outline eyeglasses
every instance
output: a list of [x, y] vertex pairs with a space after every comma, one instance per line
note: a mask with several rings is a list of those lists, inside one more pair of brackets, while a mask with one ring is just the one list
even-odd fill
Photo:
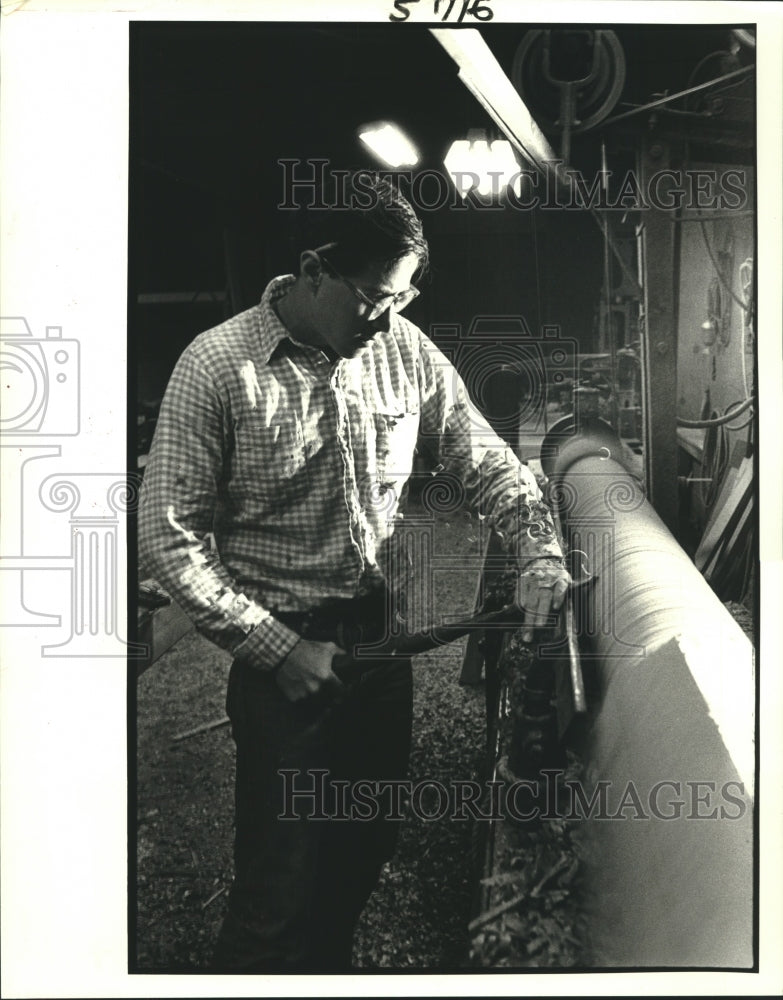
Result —
[[412, 286], [407, 289], [397, 293], [381, 295], [373, 300], [348, 279], [341, 274], [331, 263], [316, 250], [315, 252], [323, 266], [331, 275], [344, 283], [367, 309], [365, 318], [369, 321], [375, 319], [391, 308], [398, 312], [402, 311], [420, 294], [418, 289]]

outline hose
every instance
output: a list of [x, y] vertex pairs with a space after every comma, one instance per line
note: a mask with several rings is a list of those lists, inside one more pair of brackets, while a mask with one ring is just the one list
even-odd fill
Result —
[[708, 420], [699, 422], [708, 425], [704, 441], [702, 464], [704, 468], [704, 476], [708, 481], [707, 485], [700, 485], [700, 494], [705, 510], [709, 510], [714, 504], [729, 461], [729, 442], [728, 431], [738, 431], [748, 426], [754, 419], [753, 413], [744, 421], [736, 426], [726, 423], [748, 405], [753, 399], [731, 404], [722, 416], [715, 415]]
[[705, 435], [702, 462], [704, 471], [703, 475], [709, 482], [699, 484], [699, 490], [704, 508], [708, 510], [713, 506], [729, 460], [728, 441], [727, 433], [724, 425], [720, 423], [713, 423], [708, 428]]
[[753, 421], [755, 416], [752, 412], [742, 423], [735, 425], [726, 425], [726, 429], [732, 431], [738, 431], [744, 429], [750, 425]]
[[671, 95], [666, 96], [617, 115], [607, 119], [602, 123], [604, 127], [631, 116], [662, 105], [697, 92], [710, 88], [722, 82], [744, 76], [754, 71], [756, 66], [747, 66], [723, 75], [715, 79]]
[[704, 420], [691, 420], [678, 417], [676, 425], [687, 428], [706, 428], [725, 425], [749, 408], [755, 401], [755, 397], [751, 396], [741, 402], [730, 406], [723, 415]]
[[722, 285], [731, 297], [743, 310], [749, 309], [749, 303], [742, 300], [732, 289], [726, 280], [718, 263], [715, 258], [713, 251], [708, 239], [704, 222], [704, 217], [699, 217], [699, 222], [703, 240], [718, 279]]

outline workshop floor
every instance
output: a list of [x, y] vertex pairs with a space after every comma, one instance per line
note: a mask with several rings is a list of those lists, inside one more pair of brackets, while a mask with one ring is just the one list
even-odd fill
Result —
[[[172, 737], [223, 715], [229, 657], [192, 631], [139, 679], [137, 780], [138, 830], [136, 960], [137, 971], [193, 971], [206, 969], [224, 909], [232, 868], [234, 749], [227, 726], [176, 742]], [[401, 825], [399, 845], [363, 915], [356, 937], [354, 965], [367, 968], [449, 970], [465, 964], [469, 951], [467, 932], [476, 880], [471, 861], [473, 833], [470, 824], [445, 820], [426, 823], [410, 815]], [[464, 641], [415, 658], [414, 734], [410, 780], [477, 777], [483, 758], [485, 733], [483, 688], [464, 688], [458, 684]], [[462, 519], [435, 525], [435, 551], [448, 555], [450, 569], [435, 576], [436, 608], [452, 613], [472, 610], [476, 579], [477, 541]]]

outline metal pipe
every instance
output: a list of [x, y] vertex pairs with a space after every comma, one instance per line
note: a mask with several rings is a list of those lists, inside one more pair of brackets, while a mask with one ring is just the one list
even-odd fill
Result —
[[[581, 593], [580, 640], [593, 657], [601, 691], [592, 709], [582, 760], [592, 811], [577, 813], [585, 819], [585, 881], [593, 946], [605, 965], [747, 968], [752, 960], [753, 888], [754, 677], [751, 644], [645, 498], [638, 481], [627, 470], [622, 445], [608, 425], [597, 419], [583, 421], [577, 434], [567, 418], [554, 426], [542, 445], [542, 464], [557, 494], [573, 547], [586, 551], [598, 585]], [[737, 808], [728, 808], [724, 793], [737, 795]]]
[[625, 448], [609, 426], [602, 421], [588, 420], [578, 435], [568, 434], [569, 417], [554, 426], [542, 446], [542, 466], [552, 481], [560, 512], [567, 524], [571, 546], [587, 552], [589, 571], [598, 575], [600, 585], [580, 592], [579, 613], [580, 633], [594, 651], [605, 686], [617, 671], [639, 662], [673, 639], [705, 655], [694, 655], [688, 664], [739, 774], [748, 789], [752, 788], [754, 771], [753, 723], [754, 703], [752, 645], [646, 499], [638, 480], [627, 471]]

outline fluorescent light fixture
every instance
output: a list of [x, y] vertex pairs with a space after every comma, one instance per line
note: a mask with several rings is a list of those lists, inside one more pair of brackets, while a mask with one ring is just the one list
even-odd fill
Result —
[[499, 196], [505, 188], [511, 186], [518, 197], [521, 196], [521, 185], [520, 168], [510, 142], [500, 139], [489, 142], [483, 130], [469, 130], [469, 139], [453, 141], [444, 162], [460, 196], [464, 198], [473, 190], [482, 197]]
[[557, 160], [556, 155], [479, 31], [472, 28], [457, 30], [432, 28], [431, 32], [459, 67], [459, 77], [491, 116], [500, 130], [508, 137], [528, 162], [535, 166]]
[[414, 166], [419, 162], [419, 155], [417, 149], [397, 126], [390, 123], [381, 121], [360, 126], [358, 133], [360, 140], [372, 150], [375, 155], [388, 165], [394, 168]]

